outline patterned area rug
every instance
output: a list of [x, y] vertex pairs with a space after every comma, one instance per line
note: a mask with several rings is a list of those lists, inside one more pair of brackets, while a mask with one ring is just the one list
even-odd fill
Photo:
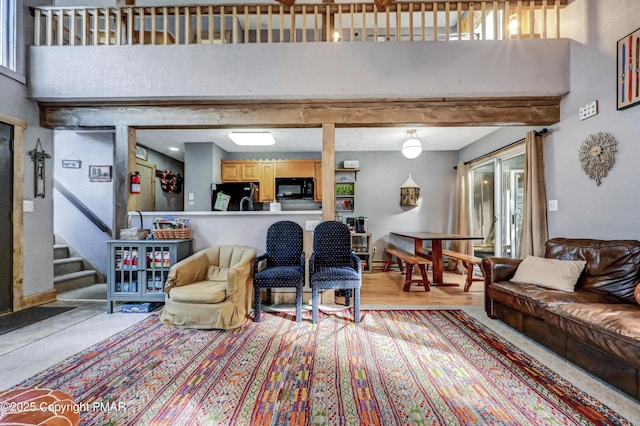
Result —
[[631, 423], [560, 377], [461, 311], [457, 310], [427, 311], [365, 311], [362, 324], [354, 324], [346, 313], [323, 314], [316, 326], [307, 320], [296, 324], [288, 314], [265, 313], [260, 323], [247, 322], [240, 328], [230, 331], [206, 331], [164, 328], [155, 315], [27, 380], [16, 387], [36, 386], [62, 390], [73, 396], [79, 404], [82, 425], [156, 425], [317, 425], [392, 425], [409, 424], [432, 425], [625, 425]]

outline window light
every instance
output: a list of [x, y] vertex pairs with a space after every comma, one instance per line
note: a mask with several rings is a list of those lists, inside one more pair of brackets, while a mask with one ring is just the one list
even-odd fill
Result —
[[273, 145], [275, 144], [275, 140], [270, 132], [231, 132], [228, 136], [235, 144], [243, 146], [260, 146]]

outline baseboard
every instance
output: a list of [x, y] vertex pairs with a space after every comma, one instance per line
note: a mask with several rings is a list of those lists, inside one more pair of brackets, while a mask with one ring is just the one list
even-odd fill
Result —
[[24, 309], [29, 307], [41, 305], [50, 302], [55, 301], [57, 297], [57, 291], [54, 289], [48, 291], [27, 296], [24, 295], [22, 305], [19, 310]]

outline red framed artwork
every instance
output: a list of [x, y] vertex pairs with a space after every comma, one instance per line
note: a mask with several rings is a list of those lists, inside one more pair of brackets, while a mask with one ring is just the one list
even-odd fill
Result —
[[617, 41], [617, 109], [620, 110], [636, 105], [640, 102], [640, 29], [637, 30]]

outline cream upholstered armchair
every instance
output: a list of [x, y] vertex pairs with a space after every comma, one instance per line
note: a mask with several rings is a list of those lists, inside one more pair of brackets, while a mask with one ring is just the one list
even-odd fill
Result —
[[244, 321], [251, 308], [252, 292], [252, 264], [257, 252], [253, 248], [233, 245], [222, 245], [204, 249], [178, 262], [170, 269], [165, 288], [165, 305], [160, 314], [160, 319], [165, 326], [206, 329], [231, 329], [240, 326]]

